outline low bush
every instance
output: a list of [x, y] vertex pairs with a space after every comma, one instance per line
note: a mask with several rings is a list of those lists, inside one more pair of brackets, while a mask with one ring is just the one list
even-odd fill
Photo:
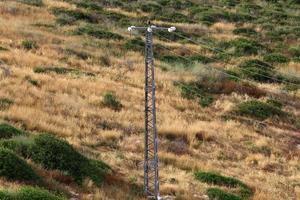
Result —
[[291, 57], [292, 55], [294, 59], [299, 59], [300, 61], [300, 45], [299, 47], [295, 46], [296, 47], [292, 47], [288, 49], [288, 50], [291, 55]]
[[252, 55], [256, 55], [265, 50], [265, 47], [261, 44], [253, 40], [251, 40], [243, 38], [240, 38], [233, 40], [228, 43], [228, 47], [230, 48], [234, 48], [234, 55], [239, 56]]
[[73, 55], [81, 59], [86, 60], [92, 57], [92, 55], [84, 51], [80, 51], [68, 48], [66, 50], [65, 48], [65, 53], [68, 55]]
[[185, 67], [190, 67], [192, 65], [197, 63], [201, 63], [206, 64], [212, 61], [212, 59], [202, 55], [195, 55], [184, 57], [180, 56], [166, 55], [160, 58], [161, 61], [173, 64], [182, 64], [187, 66]]
[[[58, 21], [61, 23], [63, 20], [65, 18], [69, 20], [67, 21], [71, 21], [82, 20], [91, 23], [97, 23], [98, 21], [98, 17], [85, 12], [83, 12], [80, 10], [71, 10], [63, 8], [58, 8], [58, 7], [56, 8], [52, 8], [52, 13], [57, 17], [62, 20], [62, 21]], [[71, 19], [73, 20], [70, 20]], [[63, 23], [62, 24], [63, 26]]]
[[160, 15], [154, 14], [151, 18], [151, 20], [158, 20], [171, 22], [176, 23], [192, 23], [192, 20], [187, 16], [178, 12], [168, 12]]
[[85, 25], [87, 26], [78, 27], [78, 28], [74, 30], [74, 34], [77, 35], [86, 35], [94, 37], [98, 39], [107, 39], [118, 40], [122, 40], [123, 38], [124, 37], [118, 34], [114, 33], [101, 29], [101, 28], [89, 25]]
[[2, 148], [0, 148], [0, 161], [1, 159], [0, 166], [0, 176], [4, 177], [9, 180], [18, 181], [22, 181], [35, 183], [39, 183], [41, 180], [40, 178], [26, 162], [22, 159], [17, 156], [12, 152], [9, 150]]
[[140, 8], [142, 8], [140, 9], [144, 12], [152, 13], [155, 12], [155, 13], [160, 11], [161, 9], [162, 11], [162, 6], [158, 5], [160, 4], [152, 3], [143, 3]]
[[115, 94], [111, 92], [108, 92], [104, 94], [102, 104], [104, 106], [112, 109], [116, 111], [120, 111], [122, 108], [123, 107], [119, 100], [117, 98]]
[[237, 35], [252, 36], [256, 36], [258, 34], [256, 30], [252, 28], [237, 28], [233, 30], [233, 33]]
[[57, 195], [52, 194], [48, 191], [37, 187], [33, 187], [25, 186], [23, 187], [16, 191], [0, 191], [0, 199], [3, 200], [65, 200], [65, 198], [56, 196]]
[[280, 109], [283, 107], [283, 103], [278, 100], [274, 99], [268, 99], [266, 103], [270, 104], [271, 105]]
[[8, 51], [8, 49], [2, 46], [0, 46], [0, 51]]
[[144, 51], [145, 46], [145, 42], [139, 37], [136, 37], [136, 38], [126, 41], [125, 45], [124, 43], [124, 48], [127, 50], [140, 51], [138, 52], [143, 51]]
[[196, 17], [197, 18], [203, 23], [209, 25], [211, 25], [219, 21], [236, 22], [246, 22], [254, 20], [252, 19], [254, 18], [250, 15], [242, 13], [238, 13], [230, 12], [224, 10], [218, 9], [213, 9], [209, 8], [197, 14]]
[[212, 172], [206, 172], [198, 171], [200, 172], [196, 172], [195, 175], [196, 179], [202, 182], [203, 182], [216, 185], [223, 186], [232, 187], [242, 186], [246, 185], [239, 180], [234, 178], [228, 177], [223, 176]]
[[73, 69], [61, 67], [37, 67], [33, 69], [34, 73], [47, 73], [54, 72], [58, 74], [66, 74], [74, 71]]
[[210, 199], [217, 200], [243, 200], [242, 198], [234, 194], [226, 192], [220, 189], [216, 188], [211, 188], [207, 189], [207, 195], [208, 195]]
[[1, 124], [0, 125], [0, 139], [6, 139], [11, 138], [15, 136], [27, 135], [25, 134], [27, 133], [23, 131], [12, 126], [8, 124], [3, 123]]
[[53, 72], [57, 74], [67, 74], [82, 75], [91, 76], [95, 76], [95, 74], [91, 72], [83, 72], [79, 70], [70, 68], [58, 67], [37, 67], [32, 70], [36, 73], [49, 73]]
[[262, 102], [254, 100], [253, 101], [249, 101], [241, 103], [238, 107], [238, 114], [256, 118], [260, 120], [264, 120], [268, 118], [276, 116], [281, 117], [286, 117], [287, 115], [287, 113], [286, 113], [279, 108], [274, 106], [267, 103]]
[[212, 172], [203, 172], [199, 171], [195, 173], [195, 178], [200, 181], [203, 182], [220, 186], [224, 186], [230, 188], [239, 188], [239, 190], [238, 192], [242, 199], [247, 199], [253, 196], [253, 191], [245, 184], [241, 181], [237, 179], [230, 177], [223, 176]]
[[85, 157], [76, 151], [69, 143], [65, 141], [48, 134], [41, 134], [34, 138], [34, 143], [31, 148], [30, 156], [33, 161], [40, 164], [47, 169], [53, 169], [60, 170], [64, 172], [73, 177], [76, 182], [80, 184], [87, 176], [97, 184], [101, 184], [103, 181], [105, 176], [110, 170], [109, 166], [104, 163], [100, 161], [89, 160]]
[[285, 63], [289, 62], [289, 59], [285, 56], [281, 54], [275, 53], [271, 54], [268, 54], [264, 56], [264, 61], [271, 63]]
[[36, 6], [40, 7], [44, 5], [43, 0], [18, 0], [19, 2], [30, 5], [35, 6]]
[[0, 110], [5, 110], [9, 108], [10, 106], [14, 104], [14, 101], [8, 98], [0, 98]]
[[24, 158], [28, 158], [30, 157], [31, 147], [33, 145], [33, 141], [32, 138], [27, 137], [23, 136], [17, 136], [9, 139], [5, 139], [0, 141], [0, 147], [2, 147], [8, 149], [12, 151], [18, 155], [23, 157]]
[[270, 147], [266, 146], [252, 146], [251, 149], [252, 152], [255, 153], [259, 153], [265, 155], [265, 156], [270, 157], [272, 152], [272, 149]]
[[17, 193], [16, 195], [18, 200], [65, 200], [65, 198], [61, 197], [59, 197], [53, 194], [46, 190], [39, 188], [35, 187], [31, 187], [25, 186], [27, 187], [22, 187]]
[[273, 66], [265, 62], [261, 61], [257, 59], [252, 59], [254, 60], [247, 60], [241, 63], [239, 66], [241, 73], [245, 78], [249, 78], [260, 82], [274, 82], [275, 80], [273, 76], [275, 74]]
[[102, 6], [99, 2], [87, 1], [78, 1], [74, 3], [79, 7], [95, 11], [103, 11], [103, 7]]
[[36, 49], [38, 47], [36, 42], [32, 40], [23, 40], [21, 45], [22, 45], [23, 48], [27, 50]]

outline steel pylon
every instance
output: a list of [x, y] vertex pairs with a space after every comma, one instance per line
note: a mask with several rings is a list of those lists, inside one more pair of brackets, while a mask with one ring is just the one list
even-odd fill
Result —
[[144, 189], [145, 195], [149, 198], [157, 200], [160, 199], [159, 190], [159, 180], [158, 157], [158, 142], [156, 120], [156, 98], [155, 91], [156, 93], [155, 80], [154, 60], [153, 51], [153, 31], [160, 30], [166, 30], [172, 32], [177, 29], [174, 27], [166, 28], [153, 26], [145, 27], [138, 27], [132, 26], [128, 28], [129, 31], [136, 30], [146, 30], [145, 43], [145, 121], [144, 144], [145, 145], [144, 152]]

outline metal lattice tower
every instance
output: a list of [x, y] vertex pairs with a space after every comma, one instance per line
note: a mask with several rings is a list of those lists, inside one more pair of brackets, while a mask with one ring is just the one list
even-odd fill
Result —
[[146, 31], [145, 48], [145, 136], [144, 143], [145, 141], [144, 158], [144, 189], [145, 195], [149, 198], [156, 199], [156, 200], [160, 199], [159, 194], [159, 188], [158, 149], [157, 129], [156, 124], [156, 98], [155, 94], [156, 86], [155, 88], [154, 69], [153, 42], [153, 31], [162, 30], [166, 30], [172, 32], [177, 29], [174, 27], [166, 28], [162, 27], [158, 27], [149, 25], [148, 27], [138, 27], [132, 26], [128, 28], [129, 31], [136, 30]]

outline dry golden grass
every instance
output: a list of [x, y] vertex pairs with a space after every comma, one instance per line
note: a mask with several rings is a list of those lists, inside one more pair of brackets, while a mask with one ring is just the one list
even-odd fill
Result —
[[[119, 185], [112, 177], [111, 184], [99, 188], [87, 179], [82, 189], [71, 188], [79, 193], [81, 199], [123, 199], [131, 190], [128, 183], [133, 182], [142, 186], [142, 170], [139, 163], [143, 160], [143, 102], [144, 60], [141, 54], [133, 52], [123, 52], [119, 49], [121, 42], [107, 42], [108, 48], [98, 48], [88, 44], [105, 43], [105, 41], [66, 35], [63, 28], [51, 31], [31, 25], [38, 22], [53, 24], [55, 19], [46, 9], [50, 7], [64, 7], [73, 8], [70, 4], [59, 1], [45, 0], [46, 7], [36, 8], [13, 2], [0, 2], [0, 44], [8, 47], [10, 51], [0, 52], [0, 59], [10, 68], [11, 76], [0, 78], [0, 97], [12, 98], [15, 102], [8, 110], [0, 111], [0, 117], [14, 124], [23, 125], [28, 131], [51, 132], [65, 138], [90, 157], [102, 159], [112, 166], [122, 180]], [[185, 100], [172, 83], [177, 80], [190, 80], [195, 77], [189, 72], [164, 72], [157, 67], [157, 88], [158, 126], [160, 141], [168, 143], [167, 137], [183, 140], [187, 145], [188, 153], [178, 156], [160, 145], [161, 175], [161, 195], [179, 195], [184, 199], [196, 199], [197, 195], [203, 195], [209, 186], [196, 181], [193, 176], [193, 170], [217, 171], [225, 175], [237, 177], [255, 189], [254, 200], [295, 200], [299, 195], [299, 155], [287, 156], [295, 151], [287, 143], [293, 141], [288, 135], [284, 136], [285, 129], [265, 129], [266, 134], [261, 134], [252, 127], [234, 120], [223, 121], [220, 116], [230, 111], [239, 102], [248, 98], [235, 94], [220, 98], [211, 108], [201, 109], [197, 102]], [[92, 60], [80, 60], [75, 57], [64, 59], [60, 50], [69, 47], [83, 49], [95, 56], [109, 55], [112, 66], [106, 67]], [[69, 74], [60, 75], [54, 74], [37, 74], [32, 71], [36, 66], [60, 66], [78, 69], [95, 73], [96, 77], [76, 76]], [[119, 113], [101, 106], [102, 95], [108, 91], [114, 91], [124, 108]], [[215, 37], [219, 39], [230, 39], [234, 37], [230, 32], [235, 28], [234, 24], [218, 23], [211, 27]], [[250, 151], [247, 142], [257, 146], [269, 145], [273, 152], [270, 157]], [[21, 48], [21, 43], [25, 38], [37, 41], [38, 49], [27, 51]], [[206, 28], [192, 25], [178, 24], [190, 32], [207, 29]], [[99, 123], [104, 121], [114, 125], [110, 131], [99, 128]], [[180, 44], [156, 41], [178, 51]], [[1, 180], [0, 185], [6, 188], [14, 187], [14, 184]], [[115, 9], [111, 10], [136, 18], [136, 13], [130, 13]], [[288, 69], [298, 70], [299, 66], [295, 63], [290, 63]], [[39, 86], [34, 86], [28, 81], [28, 77], [39, 82]], [[199, 49], [196, 45], [186, 44], [187, 48]], [[134, 199], [144, 199], [134, 195]], [[123, 36], [130, 36], [125, 31]], [[122, 57], [115, 54], [122, 52]]]

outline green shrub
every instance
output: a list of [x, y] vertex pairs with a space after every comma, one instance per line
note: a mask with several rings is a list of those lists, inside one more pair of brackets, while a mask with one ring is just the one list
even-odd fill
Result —
[[161, 61], [173, 64], [182, 64], [187, 66], [185, 67], [188, 67], [196, 63], [201, 63], [206, 64], [212, 61], [212, 59], [202, 55], [195, 55], [184, 57], [180, 56], [166, 55], [160, 58]]
[[31, 145], [33, 145], [33, 142], [32, 138], [30, 138], [22, 136], [17, 136], [10, 139], [5, 139], [0, 141], [0, 147], [2, 147], [8, 149], [21, 156], [25, 158], [29, 158], [30, 157]]
[[6, 139], [11, 138], [15, 136], [27, 135], [25, 134], [27, 133], [14, 127], [10, 125], [3, 123], [1, 124], [0, 125], [0, 139]]
[[105, 176], [110, 169], [106, 164], [100, 161], [89, 160], [85, 157], [79, 153], [67, 142], [59, 139], [51, 135], [47, 134], [42, 134], [34, 138], [34, 143], [31, 148], [30, 156], [33, 161], [40, 164], [47, 169], [55, 169], [60, 170], [66, 173], [74, 178], [77, 183], [82, 183], [83, 179], [87, 177], [91, 178], [96, 184], [101, 184], [103, 181]]
[[195, 175], [196, 179], [202, 182], [209, 183], [209, 184], [213, 184], [221, 186], [234, 187], [240, 186], [244, 186], [246, 185], [239, 180], [234, 178], [228, 177], [223, 176], [212, 172], [204, 172], [198, 171], [200, 172], [196, 172]]
[[210, 95], [205, 95], [207, 96], [200, 97], [199, 100], [199, 104], [203, 107], [207, 107], [211, 105], [214, 101], [214, 98]]
[[260, 147], [256, 146], [252, 146], [251, 149], [252, 152], [255, 153], [259, 153], [264, 155], [268, 157], [270, 157], [272, 152], [272, 149], [270, 147], [266, 146], [258, 146]]
[[237, 35], [252, 36], [256, 36], [258, 33], [252, 28], [237, 28], [233, 30], [233, 33]]
[[37, 187], [33, 187], [26, 186], [22, 187], [19, 190], [15, 191], [0, 191], [0, 199], [3, 200], [65, 200], [65, 198], [56, 196], [52, 194], [48, 191]]
[[67, 74], [82, 75], [91, 76], [95, 76], [95, 74], [91, 72], [83, 72], [79, 70], [70, 68], [58, 67], [37, 67], [32, 70], [36, 73], [49, 73], [53, 72], [57, 74]]
[[2, 46], [0, 46], [0, 51], [8, 51], [8, 49]]
[[287, 113], [286, 113], [279, 108], [273, 106], [267, 103], [262, 102], [253, 100], [254, 101], [249, 101], [241, 103], [238, 107], [238, 112], [239, 114], [257, 118], [257, 119], [262, 120], [264, 120], [268, 118], [276, 116], [280, 117], [284, 117], [287, 116]]
[[0, 161], [1, 159], [0, 166], [0, 176], [4, 177], [9, 180], [18, 181], [28, 181], [33, 183], [37, 183], [41, 182], [39, 177], [27, 163], [22, 159], [17, 156], [12, 152], [9, 150], [2, 148], [0, 148]]
[[208, 189], [207, 190], [207, 195], [208, 195], [210, 199], [217, 200], [243, 200], [242, 198], [236, 195], [229, 193], [217, 188], [210, 188]]
[[280, 109], [283, 107], [283, 106], [282, 102], [279, 101], [275, 99], [268, 99], [267, 102], [269, 104]]
[[192, 23], [191, 19], [187, 16], [178, 12], [168, 12], [160, 15], [154, 14], [151, 19], [154, 20], [159, 20], [171, 22], [178, 23]]
[[101, 29], [101, 28], [89, 25], [87, 25], [78, 28], [74, 30], [74, 34], [77, 35], [85, 35], [92, 36], [99, 39], [107, 39], [118, 40], [122, 40], [123, 38], [124, 37], [118, 34], [114, 33]]
[[122, 108], [123, 107], [119, 100], [117, 98], [115, 94], [111, 92], [108, 92], [104, 94], [102, 104], [104, 106], [112, 109], [116, 111], [120, 111]]
[[54, 72], [58, 74], [66, 74], [74, 71], [74, 69], [67, 68], [61, 67], [37, 67], [33, 69], [34, 73], [47, 73]]
[[99, 4], [101, 3], [89, 1], [78, 1], [80, 2], [75, 2], [78, 7], [84, 8], [96, 11], [103, 11], [103, 7]]
[[268, 54], [264, 56], [264, 61], [271, 63], [285, 63], [289, 62], [289, 59], [285, 56], [281, 54], [278, 54], [274, 53], [272, 54]]
[[[72, 21], [81, 20], [86, 21], [92, 23], [96, 23], [98, 22], [98, 18], [95, 16], [85, 12], [79, 11], [81, 10], [70, 10], [63, 8], [52, 8], [52, 13], [56, 16], [62, 20], [64, 19], [62, 18], [67, 18], [68, 20], [68, 21]], [[69, 20], [71, 19], [73, 19], [74, 20]], [[60, 22], [62, 22], [61, 20]], [[63, 23], [62, 24], [63, 26]]]
[[[234, 178], [228, 177], [223, 176], [212, 172], [202, 172], [200, 171], [195, 173], [195, 178], [200, 181], [203, 182], [220, 186], [224, 186], [230, 188], [237, 188], [238, 186], [239, 190], [238, 192], [241, 197], [241, 198], [246, 199], [251, 198], [249, 197], [253, 196], [253, 191], [245, 184], [239, 180]], [[221, 197], [223, 196], [216, 196], [213, 198], [219, 198], [223, 200]]]
[[27, 50], [36, 49], [37, 47], [37, 43], [35, 41], [31, 40], [26, 40], [22, 41], [22, 44], [21, 44], [23, 48]]
[[10, 106], [14, 104], [14, 101], [10, 99], [6, 98], [0, 98], [0, 110], [5, 110], [9, 108]]
[[273, 77], [275, 73], [272, 66], [269, 64], [264, 62], [257, 59], [252, 59], [254, 60], [247, 60], [241, 63], [239, 66], [241, 73], [244, 77], [252, 79], [256, 81], [265, 82], [273, 82], [275, 81], [274, 77]]
[[260, 53], [261, 51], [265, 49], [265, 47], [261, 44], [253, 40], [249, 40], [244, 38], [240, 38], [230, 41], [229, 46], [233, 48], [234, 48], [234, 54], [237, 56], [252, 55], [256, 55]]
[[43, 0], [18, 0], [19, 2], [30, 5], [35, 6], [36, 6], [40, 7], [44, 5]]
[[40, 164], [47, 169], [57, 169], [66, 172], [71, 176], [78, 182], [82, 181], [84, 173], [82, 167], [81, 169], [82, 163], [86, 162], [86, 159], [79, 153], [70, 145], [65, 141], [58, 139], [51, 135], [47, 134], [42, 134], [34, 138], [34, 143], [31, 149], [30, 156], [33, 161]]
[[291, 55], [296, 58], [298, 58], [296, 57], [300, 58], [300, 45], [299, 47], [295, 46], [295, 47], [288, 48], [290, 49], [288, 50]]
[[17, 200], [65, 200], [65, 198], [59, 197], [55, 195], [50, 193], [49, 191], [35, 187], [31, 187], [25, 186], [27, 187], [22, 187], [16, 194]]
[[139, 37], [136, 37], [136, 38], [126, 41], [125, 45], [124, 43], [124, 48], [127, 50], [139, 51], [139, 52], [144, 50], [145, 46], [145, 42]]
[[84, 51], [80, 51], [68, 48], [66, 50], [65, 48], [65, 53], [68, 55], [73, 55], [81, 59], [86, 60], [92, 57], [92, 55]]
[[162, 8], [161, 6], [155, 3], [143, 3], [140, 8], [142, 8], [140, 9], [144, 12], [148, 12], [152, 13], [150, 12], [155, 12], [155, 13], [160, 11]]

